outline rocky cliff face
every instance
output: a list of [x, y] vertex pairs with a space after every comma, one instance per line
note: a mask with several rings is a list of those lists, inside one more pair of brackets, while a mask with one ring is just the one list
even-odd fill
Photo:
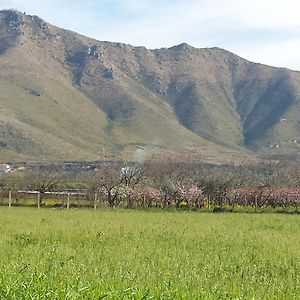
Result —
[[53, 26], [35, 16], [29, 16], [13, 11], [1, 11], [0, 16], [0, 84], [2, 88], [0, 119], [5, 128], [10, 128], [14, 134], [8, 135], [5, 129], [0, 135], [0, 139], [6, 146], [0, 148], [0, 152], [9, 158], [56, 159], [98, 159], [105, 155], [130, 156], [139, 148], [152, 152], [174, 152], [190, 151], [200, 153], [205, 157], [212, 159], [258, 154], [270, 157], [279, 155], [288, 156], [297, 156], [299, 149], [300, 102], [299, 98], [300, 74], [286, 69], [280, 69], [252, 63], [224, 50], [216, 48], [198, 49], [186, 44], [182, 44], [168, 49], [149, 50], [143, 47], [134, 47], [120, 43], [100, 42]]

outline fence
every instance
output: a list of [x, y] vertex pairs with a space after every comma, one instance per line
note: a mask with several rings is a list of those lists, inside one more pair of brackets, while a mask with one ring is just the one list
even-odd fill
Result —
[[[175, 206], [176, 208], [197, 209], [207, 208], [208, 210], [216, 208], [229, 207], [251, 207], [257, 209], [263, 209], [268, 207], [293, 208], [298, 210], [300, 207], [300, 189], [282, 188], [271, 189], [269, 188], [249, 188], [245, 187], [220, 193], [208, 193], [202, 192], [198, 194], [188, 193], [184, 193], [180, 196], [152, 189], [140, 190], [139, 192], [132, 190], [120, 194], [121, 199], [116, 206], [120, 206], [130, 208], [147, 208], [151, 207], [164, 208]], [[86, 190], [70, 190], [45, 192], [22, 190], [17, 191], [6, 189], [0, 190], [0, 205], [5, 206], [33, 206], [38, 208], [42, 205], [46, 207], [68, 208], [73, 207], [88, 207], [96, 209], [100, 204], [105, 205], [105, 196], [100, 197], [97, 193]]]
[[90, 193], [84, 190], [76, 190], [54, 191], [49, 191], [42, 193], [38, 191], [18, 190], [20, 191], [6, 190], [2, 190], [0, 193], [0, 205], [5, 206], [34, 206], [40, 208], [42, 204], [43, 206], [63, 208], [69, 209], [71, 207], [92, 207], [96, 209], [99, 202], [98, 197], [96, 193]]

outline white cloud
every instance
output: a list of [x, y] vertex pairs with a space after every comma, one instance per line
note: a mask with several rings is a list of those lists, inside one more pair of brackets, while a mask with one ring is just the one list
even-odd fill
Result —
[[299, 54], [300, 44], [300, 38], [298, 39], [288, 40], [288, 41], [269, 44], [264, 45], [246, 50], [241, 51], [243, 56], [248, 58], [250, 60], [258, 62], [263, 62], [266, 64], [275, 66], [280, 67], [284, 67], [296, 70], [300, 70], [300, 58]]
[[[231, 5], [235, 7], [235, 12], [234, 17], [242, 23], [251, 27], [258, 28], [277, 28], [279, 29], [300, 26], [299, 11], [300, 5], [298, 0], [284, 0], [286, 1], [278, 0], [267, 1], [261, 0], [243, 1], [239, 1], [231, 0]], [[229, 2], [225, 0], [224, 2]]]

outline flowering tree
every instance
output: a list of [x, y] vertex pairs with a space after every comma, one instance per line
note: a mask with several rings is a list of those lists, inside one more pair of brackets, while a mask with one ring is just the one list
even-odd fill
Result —
[[205, 202], [205, 197], [202, 189], [194, 185], [190, 185], [192, 186], [185, 186], [180, 189], [180, 193], [183, 201], [184, 201], [189, 205], [195, 206], [196, 208], [200, 208], [204, 206]]
[[162, 206], [162, 200], [164, 197], [164, 196], [161, 190], [158, 189], [153, 187], [147, 187], [149, 188], [145, 189], [145, 198], [147, 199], [147, 203], [148, 207], [152, 206], [153, 202], [154, 203], [156, 207], [161, 206]]
[[122, 200], [122, 179], [120, 175], [120, 166], [117, 164], [108, 164], [100, 167], [97, 171], [93, 178], [93, 182], [94, 182], [93, 186], [96, 187], [96, 191], [98, 191], [99, 195], [103, 197], [106, 201], [109, 207], [113, 208], [120, 204]]

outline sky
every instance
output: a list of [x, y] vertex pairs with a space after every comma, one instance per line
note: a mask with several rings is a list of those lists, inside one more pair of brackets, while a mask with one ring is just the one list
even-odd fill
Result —
[[13, 8], [32, 15], [37, 15], [54, 25], [75, 31], [84, 35], [104, 41], [121, 42], [137, 46], [144, 46], [151, 49], [169, 47], [185, 42], [195, 47], [221, 47], [249, 60], [279, 67], [285, 67], [296, 70], [300, 70], [300, 0], [173, 0], [20, 0], [0, 0], [0, 9]]

